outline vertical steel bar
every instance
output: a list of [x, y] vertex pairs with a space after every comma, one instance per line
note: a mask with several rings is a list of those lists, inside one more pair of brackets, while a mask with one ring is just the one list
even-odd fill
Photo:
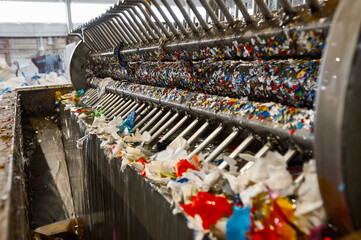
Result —
[[[193, 33], [198, 33], [198, 31], [196, 27], [185, 10], [179, 0], [174, 0], [175, 3], [179, 9], [183, 16], [187, 22], [189, 27], [190, 27], [191, 30], [192, 28]], [[163, 0], [161, 1], [166, 1], [164, 0]]]
[[115, 45], [116, 47], [117, 42], [114, 37], [112, 32], [108, 29], [104, 23], [102, 23], [100, 24], [95, 26], [95, 28], [98, 28], [100, 32], [104, 37], [105, 38], [109, 41], [111, 47], [112, 49]]
[[249, 13], [248, 12], [247, 8], [246, 7], [242, 1], [243, 0], [234, 0], [235, 2], [235, 3], [241, 12], [244, 18], [247, 23], [252, 23], [253, 21], [253, 20]]
[[125, 41], [126, 44], [128, 45], [132, 45], [133, 43], [131, 39], [129, 37], [124, 31], [122, 27], [120, 26], [116, 20], [112, 19], [111, 20], [116, 29], [118, 29], [119, 33], [120, 31], [120, 36], [122, 36]]
[[255, 0], [255, 1], [259, 7], [260, 10], [262, 14], [267, 20], [272, 18], [273, 17], [268, 7], [264, 1], [265, 0]]
[[[269, 149], [269, 144], [271, 143], [267, 143], [256, 153], [255, 158], [257, 159], [262, 157]], [[250, 161], [248, 162], [242, 167], [240, 171], [241, 173], [242, 174], [254, 164], [254, 162]]]
[[[128, 12], [130, 16], [142, 31], [150, 42], [153, 39], [158, 39], [158, 37], [154, 34], [152, 29], [149, 27], [148, 23], [147, 23], [142, 19], [139, 20], [143, 23], [142, 24], [140, 23], [134, 13], [135, 9], [134, 11], [132, 7], [125, 7], [124, 10]], [[150, 34], [151, 36], [147, 35]], [[148, 31], [148, 32], [146, 31], [147, 29]], [[143, 28], [145, 27], [146, 29]], [[126, 15], [125, 13], [124, 15]]]
[[98, 26], [102, 26], [104, 30], [107, 34], [107, 36], [111, 39], [113, 43], [112, 47], [113, 47], [117, 46], [119, 41], [120, 41], [115, 34], [114, 31], [111, 30], [108, 25], [110, 24], [106, 22], [106, 21], [102, 23]]
[[105, 105], [104, 106], [102, 110], [105, 112], [107, 112], [109, 109], [110, 108], [112, 107], [114, 103], [120, 99], [120, 96], [116, 95], [116, 97], [108, 101], [109, 103]]
[[85, 103], [89, 101], [91, 97], [92, 98], [96, 93], [96, 90], [94, 90], [88, 94], [88, 98], [83, 101]]
[[123, 119], [125, 118], [124, 115], [128, 110], [129, 112], [129, 108], [130, 110], [135, 104], [136, 106], [136, 102], [134, 101], [133, 101], [129, 104], [131, 105], [129, 105], [122, 111], [117, 115], [117, 117], [121, 117]]
[[96, 109], [102, 105], [104, 101], [105, 102], [106, 101], [113, 96], [113, 94], [107, 93], [101, 97], [99, 101], [94, 104], [92, 105], [94, 105], [93, 108]]
[[[103, 108], [104, 105], [110, 100], [116, 96], [112, 94], [108, 94], [106, 97], [106, 98], [107, 99], [103, 98], [104, 94], [100, 99], [99, 97], [99, 100], [91, 104], [93, 109], [99, 109]], [[98, 103], [103, 102], [100, 104]]]
[[291, 4], [290, 4], [289, 0], [279, 0], [280, 3], [284, 10], [287, 14], [291, 14], [295, 13], [295, 11]]
[[[159, 39], [163, 38], [163, 36], [159, 29], [158, 28], [151, 19], [142, 7], [137, 5], [138, 9], [139, 8], [146, 19], [147, 20], [146, 22], [134, 6], [130, 6], [130, 7], [132, 10], [137, 16], [141, 21], [145, 27], [146, 27], [150, 34], [154, 34], [150, 27], [151, 26], [158, 36], [158, 40]], [[148, 24], [149, 22], [150, 26]]]
[[[142, 0], [138, 1], [138, 0], [134, 1], [131, 2], [138, 2], [140, 4], [144, 5], [147, 10], [152, 16], [157, 23], [160, 28], [161, 28], [163, 32], [166, 36], [168, 39], [171, 36], [169, 32], [167, 31], [162, 23], [157, 16], [153, 11], [150, 6], [146, 1]], [[143, 8], [139, 5], [137, 6], [142, 10], [143, 14], [147, 17], [147, 20], [149, 17], [149, 20], [152, 24], [152, 21], [148, 15]]]
[[94, 89], [93, 88], [89, 88], [84, 94], [83, 97], [88, 96]]
[[87, 99], [84, 99], [83, 102], [85, 105], [90, 99], [91, 98], [96, 94], [96, 90], [92, 89], [90, 89], [94, 91], [92, 91], [87, 95]]
[[94, 39], [96, 43], [102, 47], [102, 50], [110, 49], [109, 48], [106, 42], [104, 41], [100, 38], [99, 37], [95, 30], [93, 29], [88, 28], [87, 30]]
[[136, 111], [137, 115], [138, 114], [142, 111], [143, 111], [143, 109], [147, 106], [146, 103], [143, 103]]
[[100, 100], [100, 98], [97, 93], [96, 95], [95, 93], [94, 98], [92, 98], [88, 103], [87, 101], [87, 105], [92, 106], [93, 106], [93, 104]]
[[202, 27], [205, 31], [208, 31], [209, 30], [209, 26], [208, 25], [205, 21], [202, 16], [197, 9], [196, 5], [194, 4], [192, 0], [186, 0], [186, 1], [191, 9], [192, 9], [193, 12], [197, 18]]
[[118, 15], [114, 17], [116, 18], [123, 22], [123, 23], [128, 30], [137, 41], [137, 42], [141, 42], [140, 41], [146, 42], [146, 41], [141, 34], [141, 33], [135, 30], [139, 30], [135, 27], [133, 27], [129, 25], [130, 21], [129, 24], [126, 19], [124, 19], [122, 15], [118, 14], [116, 14]]
[[173, 112], [169, 111], [153, 126], [149, 131], [149, 132], [151, 135], [156, 131], [158, 130], [161, 125], [165, 122], [172, 113]]
[[102, 97], [104, 96], [99, 97], [97, 93], [96, 91], [92, 98], [88, 99], [90, 100], [85, 103], [88, 105], [93, 105], [93, 103], [95, 103], [101, 99], [101, 97]]
[[173, 143], [175, 139], [183, 137], [194, 128], [199, 121], [198, 119], [195, 119], [191, 124], [178, 135], [172, 142]]
[[235, 22], [232, 16], [228, 10], [226, 5], [223, 0], [215, 0], [220, 9], [223, 13], [227, 19], [229, 24], [232, 26], [233, 26]]
[[97, 51], [98, 49], [98, 48], [92, 41], [89, 37], [89, 35], [86, 35], [84, 32], [83, 35], [83, 42], [93, 51]]
[[117, 110], [114, 114], [114, 116], [118, 116], [120, 112], [124, 110], [130, 103], [131, 105], [132, 99], [130, 99], [126, 102], [125, 103], [125, 104]]
[[190, 145], [205, 131], [209, 125], [209, 122], [207, 121], [188, 139], [189, 146]]
[[118, 104], [113, 106], [112, 110], [108, 113], [106, 113], [106, 116], [111, 119], [112, 118], [116, 115], [113, 114], [122, 107], [126, 102], [126, 101], [123, 97], [119, 103], [118, 101]]
[[95, 26], [90, 30], [94, 31], [95, 35], [97, 35], [98, 39], [104, 43], [106, 45], [107, 49], [111, 49], [112, 47], [112, 43], [108, 37], [106, 36], [105, 35], [102, 29], [98, 26]]
[[125, 12], [126, 11], [121, 11], [119, 15], [122, 19], [122, 14], [130, 24], [131, 24], [133, 28], [138, 34], [141, 37], [142, 41], [146, 43], [147, 42], [152, 40], [152, 39], [147, 33], [145, 29], [139, 23], [135, 18], [131, 18], [134, 20], [133, 21], [131, 20]]
[[157, 114], [151, 119], [150, 120], [142, 129], [141, 127], [140, 133], [142, 133], [146, 130], [147, 130], [150, 125], [152, 124], [162, 115], [163, 111], [161, 110], [159, 110]]
[[189, 117], [188, 116], [184, 116], [175, 126], [162, 137], [159, 141], [161, 142], [167, 139], [172, 135], [187, 121]]
[[115, 99], [116, 99], [117, 95], [113, 94], [115, 95], [112, 94], [112, 95], [108, 100], [104, 101], [102, 105], [98, 105], [100, 106], [96, 109], [101, 110], [105, 112], [105, 110], [109, 105], [110, 107], [111, 102]]
[[174, 12], [168, 3], [167, 0], [161, 0], [163, 4], [167, 9], [170, 14], [178, 26], [180, 30], [183, 34], [184, 35], [188, 34], [187, 33], [187, 32], [183, 25], [179, 20]]
[[151, 106], [147, 106], [143, 111], [139, 113], [137, 110], [137, 114], [138, 113], [135, 119], [135, 123], [137, 123], [139, 119], [143, 118], [148, 113], [152, 107]]
[[207, 1], [208, 0], [199, 0], [202, 5], [205, 9], [208, 14], [212, 20], [212, 21], [217, 28], [221, 28], [223, 26], [220, 23], [220, 22], [217, 16], [214, 12], [212, 8]]
[[153, 4], [157, 9], [161, 15], [168, 26], [175, 36], [179, 36], [179, 34], [175, 27], [173, 25], [171, 21], [170, 23], [170, 21], [165, 13], [164, 13], [157, 0], [151, 0], [151, 1]]
[[122, 98], [118, 98], [110, 107], [105, 113], [105, 116], [108, 118], [110, 118], [110, 114], [113, 112], [116, 107], [120, 107], [118, 106], [123, 103], [124, 100]]
[[135, 130], [136, 129], [144, 123], [151, 117], [159, 110], [159, 108], [155, 108], [145, 116], [144, 117], [140, 122], [136, 124], [132, 130]]
[[302, 173], [295, 179], [294, 183], [297, 185], [301, 183], [304, 179], [304, 174]]
[[[251, 135], [250, 135], [243, 141], [242, 142], [229, 156], [231, 158], [235, 159], [238, 154], [246, 149], [246, 148], [254, 139], [255, 138]], [[220, 169], [224, 169], [229, 164], [225, 161], [224, 161], [218, 166]]]
[[220, 125], [203, 141], [200, 145], [189, 154], [187, 158], [190, 159], [195, 155], [202, 151], [202, 149], [204, 149], [223, 129], [224, 127], [221, 125]]
[[211, 154], [205, 159], [205, 162], [210, 162], [214, 160], [227, 146], [231, 143], [238, 134], [239, 132], [238, 128], [237, 130], [235, 130], [225, 139], [222, 142], [217, 148], [213, 150]]
[[134, 37], [125, 26], [120, 20], [118, 17], [115, 17], [114, 19], [123, 30], [128, 37], [134, 45], [138, 42], [137, 41]]
[[138, 103], [132, 107], [129, 111], [124, 114], [124, 119], [126, 119], [129, 114], [136, 109], [139, 105], [139, 103]]
[[149, 141], [152, 141], [158, 137], [164, 130], [178, 118], [179, 114], [180, 113], [175, 113], [177, 114], [174, 114], [172, 118], [167, 121], [158, 131], [151, 136], [151, 140]]
[[109, 19], [108, 22], [109, 26], [113, 29], [114, 33], [117, 35], [118, 39], [118, 45], [121, 42], [125, 44], [127, 43], [127, 42], [121, 33], [119, 27], [118, 28], [116, 24], [114, 24], [114, 20], [113, 19]]
[[287, 163], [296, 155], [297, 151], [292, 149], [288, 150], [284, 156], [284, 162]]

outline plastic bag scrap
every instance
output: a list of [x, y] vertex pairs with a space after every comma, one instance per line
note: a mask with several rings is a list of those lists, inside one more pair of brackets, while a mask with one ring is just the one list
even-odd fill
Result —
[[317, 227], [325, 223], [326, 219], [326, 215], [325, 211], [323, 207], [323, 202], [319, 190], [317, 175], [316, 170], [316, 165], [315, 160], [310, 160], [309, 162], [304, 164], [304, 176], [305, 180], [300, 186], [297, 192], [298, 197], [297, 206], [295, 213], [297, 217], [296, 225], [304, 232], [309, 235], [311, 229]]
[[182, 177], [177, 179], [178, 180], [170, 180], [167, 185], [167, 186], [170, 190], [173, 200], [176, 202], [191, 203], [190, 199], [192, 195], [196, 195], [198, 190], [202, 187], [203, 183], [203, 179], [205, 179], [206, 175], [203, 170], [199, 171], [188, 169], [187, 171], [183, 173]]
[[91, 126], [88, 127], [90, 134], [100, 134], [104, 132], [104, 127], [108, 126], [107, 125], [106, 121], [106, 117], [104, 115], [100, 115], [99, 117], [96, 116]]
[[174, 168], [177, 162], [178, 161], [168, 161], [164, 162], [158, 161], [151, 161], [149, 164], [145, 165], [145, 171], [146, 177], [155, 182], [160, 184], [165, 185], [169, 182], [170, 179], [175, 179], [176, 177]]
[[132, 133], [132, 135], [126, 136], [124, 136], [124, 141], [128, 143], [141, 142], [146, 142], [150, 141], [151, 137], [151, 136], [148, 131], [144, 131], [141, 135], [139, 129], [137, 129], [135, 133]]
[[126, 136], [127, 136], [132, 133], [132, 130], [134, 126], [134, 122], [135, 118], [136, 110], [133, 110], [127, 117], [123, 124], [119, 127], [120, 133], [122, 133]]
[[78, 149], [82, 149], [83, 145], [84, 142], [89, 135], [88, 133], [87, 135], [86, 135], [81, 138], [77, 140], [77, 145], [76, 145]]
[[188, 141], [181, 137], [175, 139], [172, 143], [168, 145], [166, 149], [156, 154], [154, 159], [158, 161], [174, 161], [172, 160], [178, 161], [182, 159], [186, 159], [188, 155], [187, 151], [186, 151], [189, 147]]
[[120, 137], [117, 132], [118, 132], [119, 129], [117, 128], [123, 124], [123, 120], [119, 117], [115, 117], [115, 118], [106, 125], [108, 126], [104, 126], [105, 130], [105, 132], [107, 132], [115, 139], [120, 139]]
[[[279, 188], [283, 187], [276, 184], [282, 184], [276, 181], [285, 181], [290, 184], [289, 189], [283, 190], [286, 193], [292, 192], [294, 190], [294, 186], [291, 184], [292, 180], [290, 175], [287, 170], [287, 166], [283, 159], [283, 156], [277, 152], [268, 151], [265, 157], [254, 160], [254, 164], [243, 174], [237, 177], [239, 189], [236, 193], [238, 193], [245, 189], [248, 184], [252, 182], [257, 183], [264, 180], [268, 180], [269, 183], [272, 184], [271, 188], [274, 186]], [[271, 172], [276, 168], [283, 172], [280, 174]]]
[[108, 148], [111, 150], [113, 157], [116, 157], [123, 148], [127, 147], [127, 146], [122, 139], [118, 139], [115, 143], [111, 148]]
[[204, 191], [209, 191], [210, 187], [215, 184], [221, 176], [220, 171], [215, 170], [206, 175], [206, 176], [202, 185], [201, 190]]
[[113, 79], [108, 77], [106, 78], [104, 78], [100, 83], [97, 89], [97, 93], [99, 98], [105, 93], [105, 89], [108, 85]]

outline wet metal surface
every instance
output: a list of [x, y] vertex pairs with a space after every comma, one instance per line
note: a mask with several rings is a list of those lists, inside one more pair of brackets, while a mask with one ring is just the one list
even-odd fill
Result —
[[23, 199], [26, 205], [26, 209], [30, 225], [29, 230], [31, 231], [38, 227], [72, 217], [73, 211], [73, 206], [65, 158], [63, 150], [61, 132], [57, 123], [58, 119], [54, 98], [55, 91], [68, 92], [72, 88], [61, 87], [49, 87], [26, 89], [19, 90], [18, 95], [21, 111], [19, 124], [21, 127], [20, 145], [19, 150], [22, 156], [20, 169], [24, 183], [24, 195]]
[[58, 221], [67, 219], [72, 217], [73, 213], [73, 206], [68, 173], [63, 149], [61, 133], [56, 123], [50, 120], [40, 120], [32, 118], [29, 121], [31, 128], [35, 133], [35, 138], [33, 142], [34, 146], [33, 151], [29, 157], [28, 172], [28, 187], [30, 192], [29, 196], [31, 201], [31, 205], [32, 227], [34, 228]]

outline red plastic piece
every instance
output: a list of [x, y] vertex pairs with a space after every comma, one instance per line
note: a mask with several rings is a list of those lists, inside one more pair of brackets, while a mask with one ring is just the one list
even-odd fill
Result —
[[216, 224], [218, 220], [226, 214], [231, 217], [232, 213], [231, 205], [224, 196], [216, 196], [212, 194], [207, 192], [199, 191], [197, 196], [192, 196], [191, 199], [192, 203], [188, 204], [179, 204], [184, 209], [185, 213], [192, 217], [195, 217], [195, 215], [199, 215], [202, 220], [202, 225], [204, 229], [209, 229], [211, 225]]
[[177, 178], [182, 176], [184, 172], [186, 172], [188, 169], [197, 170], [197, 169], [192, 163], [185, 159], [180, 160], [177, 164], [175, 169], [176, 173]]
[[267, 228], [260, 230], [255, 233], [254, 234], [251, 239], [252, 240], [278, 240], [277, 235], [271, 230]]

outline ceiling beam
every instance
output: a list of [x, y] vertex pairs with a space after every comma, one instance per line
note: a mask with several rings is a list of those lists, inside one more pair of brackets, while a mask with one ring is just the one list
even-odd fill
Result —
[[0, 23], [0, 37], [38, 37], [63, 36], [67, 36], [68, 31], [67, 30], [67, 24], [65, 23], [9, 23]]
[[[93, 3], [106, 4], [110, 4], [117, 3], [117, 0], [73, 0], [70, 2], [75, 3]], [[34, 0], [30, 0], [26, 2], [65, 2], [65, 0]], [[23, 1], [25, 0], [6, 0], [4, 1], [16, 2]]]

